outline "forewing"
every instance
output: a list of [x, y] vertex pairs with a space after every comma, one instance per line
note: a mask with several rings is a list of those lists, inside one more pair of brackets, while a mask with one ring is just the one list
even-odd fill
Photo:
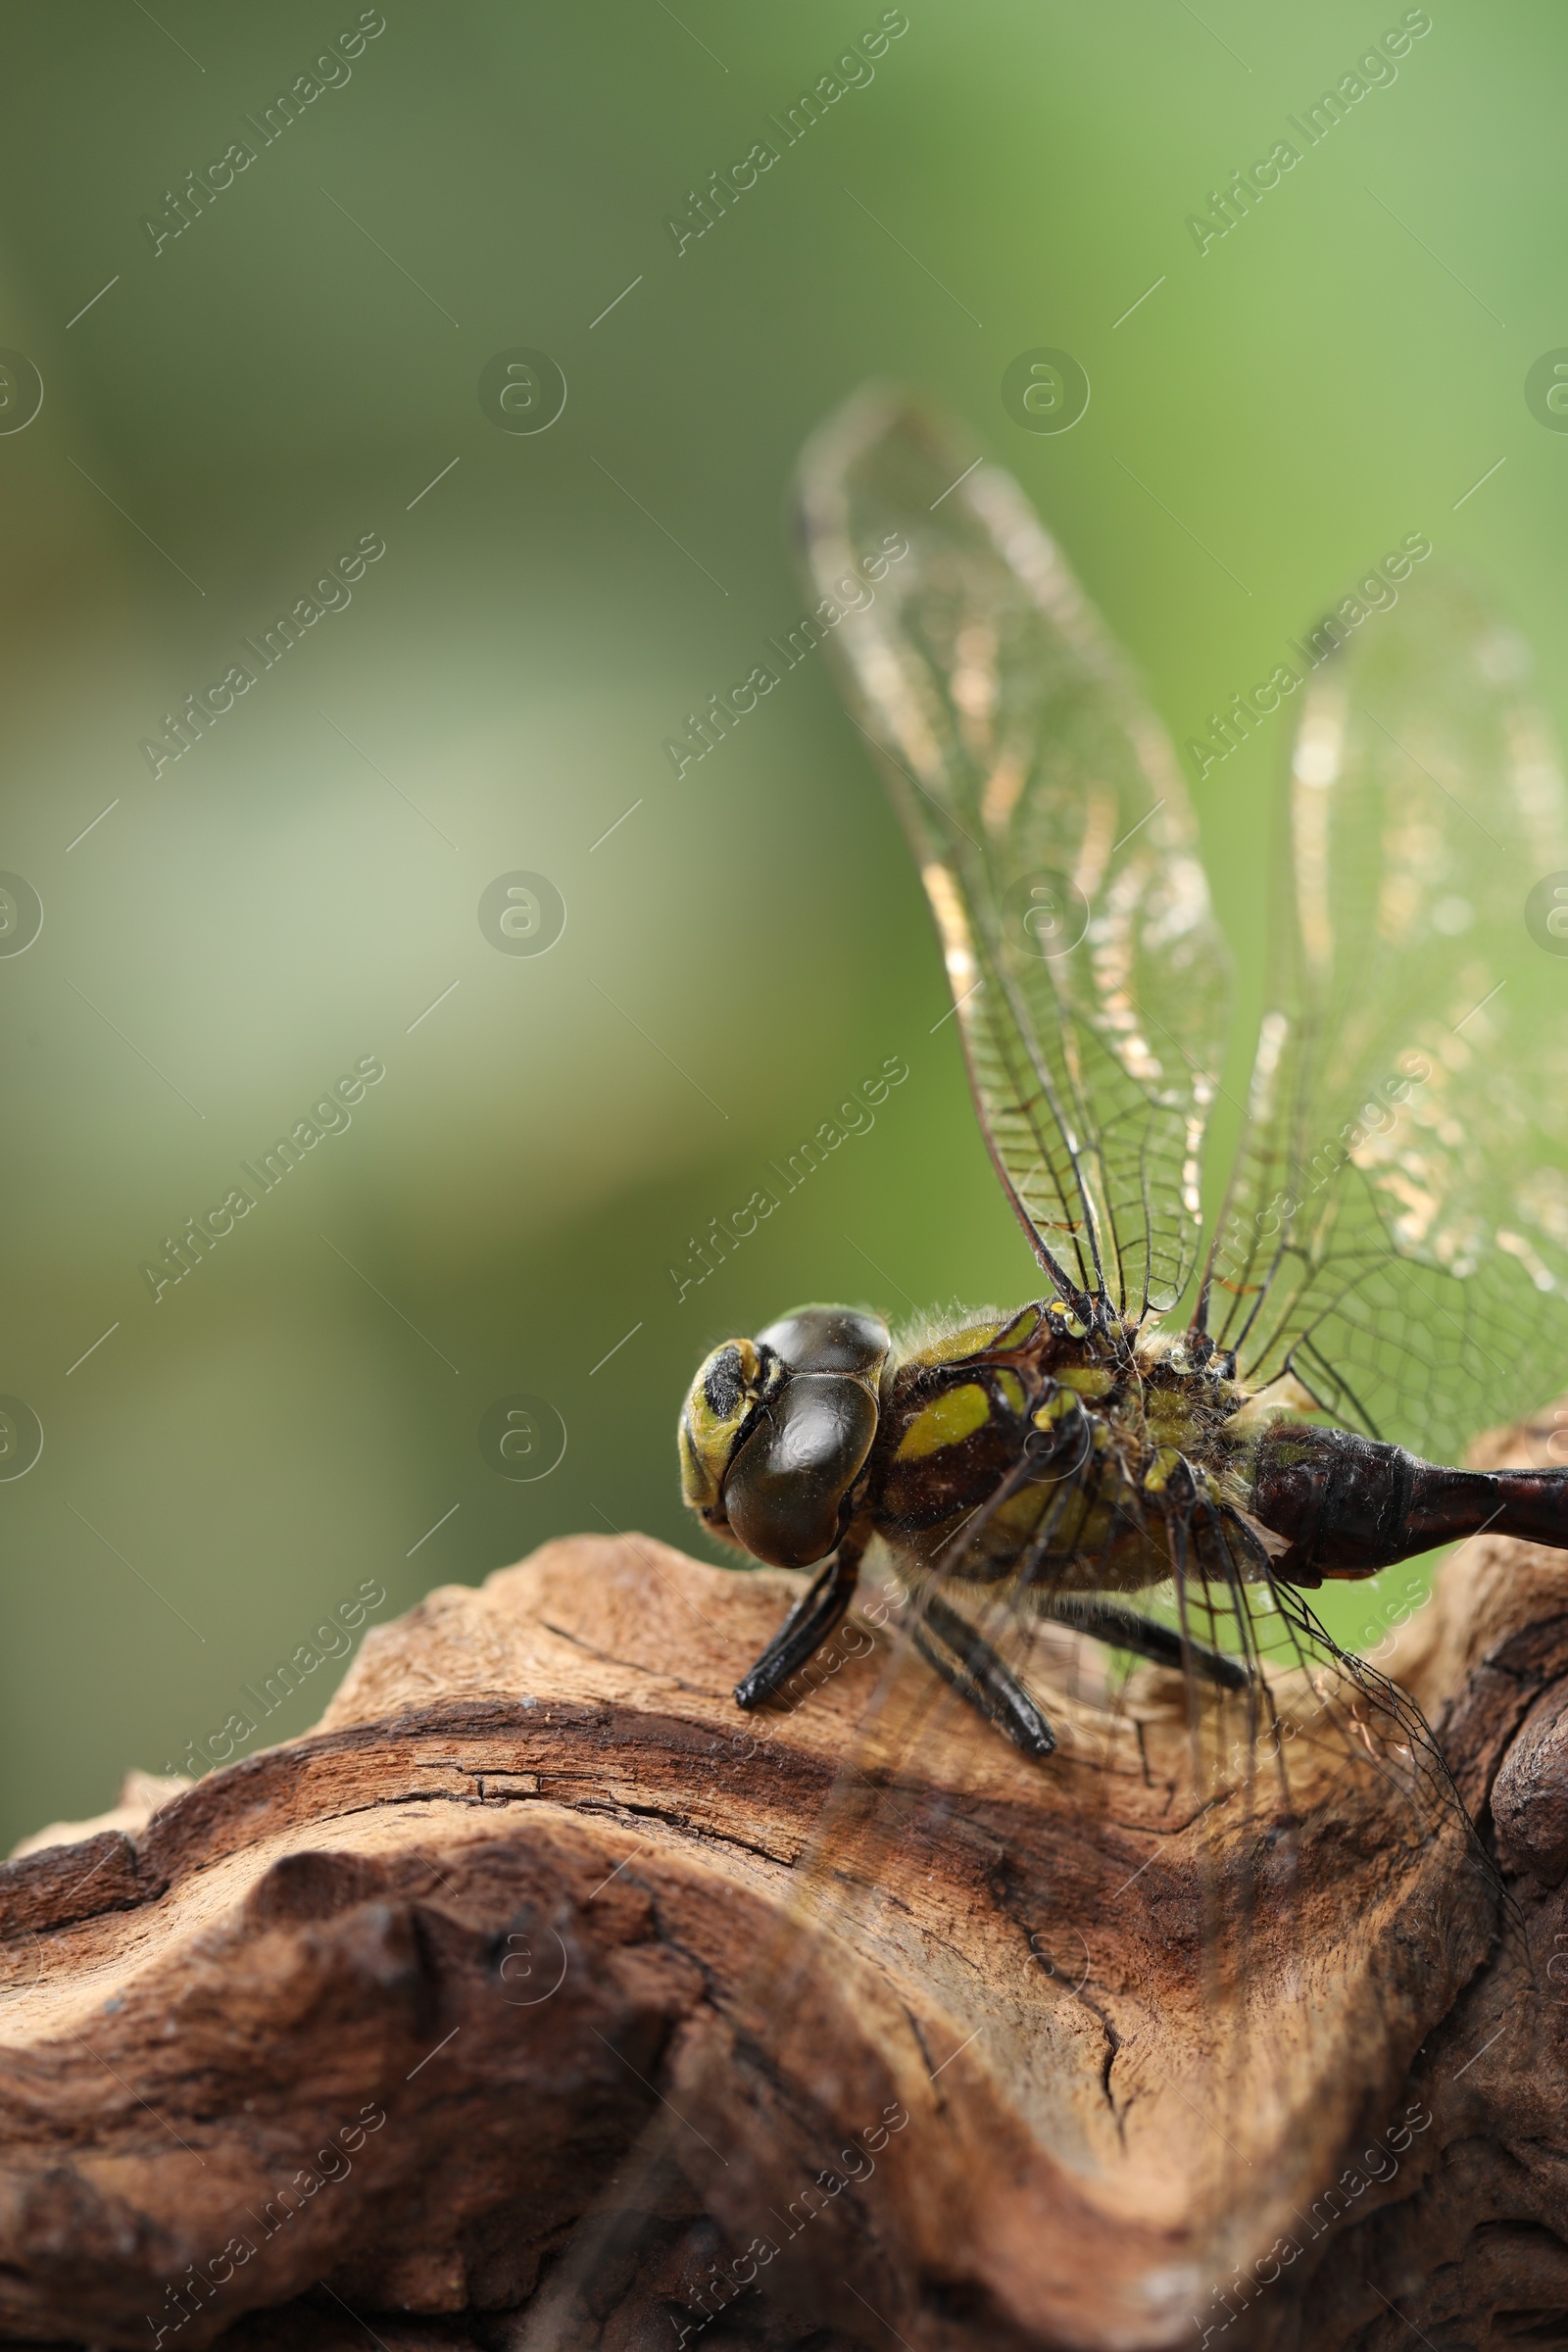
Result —
[[1199, 1241], [1198, 1151], [1223, 1046], [1227, 971], [1196, 845], [1196, 826], [1169, 744], [1017, 485], [907, 398], [874, 390], [855, 400], [813, 439], [801, 465], [800, 501], [807, 564], [855, 719], [875, 747], [937, 917], [981, 1120], [1002, 1180], [1057, 1287], [1105, 1297], [1130, 1314], [1170, 1303], [1188, 1278]]
[[1405, 588], [1396, 611], [1372, 612], [1306, 684], [1282, 812], [1270, 993], [1253, 1085], [1252, 1129], [1218, 1244], [1209, 1317], [1218, 1337], [1240, 1343], [1242, 1369], [1260, 1382], [1291, 1370], [1334, 1416], [1440, 1458], [1455, 1458], [1479, 1427], [1534, 1408], [1561, 1389], [1568, 1350], [1568, 858], [1563, 789], [1548, 730], [1529, 698], [1530, 654], [1521, 637], [1462, 579], [1439, 574]]

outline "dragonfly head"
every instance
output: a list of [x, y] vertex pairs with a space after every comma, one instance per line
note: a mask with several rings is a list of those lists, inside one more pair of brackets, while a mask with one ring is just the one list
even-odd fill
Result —
[[710, 1531], [770, 1565], [805, 1568], [826, 1556], [839, 1541], [850, 1514], [850, 1494], [870, 1452], [877, 1429], [881, 1376], [892, 1346], [887, 1326], [877, 1316], [843, 1307], [811, 1305], [771, 1324], [754, 1340], [736, 1339], [713, 1350], [700, 1367], [683, 1408], [678, 1433], [683, 1494]]

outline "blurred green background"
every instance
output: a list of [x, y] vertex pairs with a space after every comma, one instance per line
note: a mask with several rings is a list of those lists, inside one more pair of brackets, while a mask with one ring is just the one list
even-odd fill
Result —
[[[809, 0], [770, 16], [728, 0], [405, 7], [270, 146], [246, 126], [359, 13], [281, 0], [267, 8], [78, 4], [5, 10], [0, 340], [42, 375], [42, 412], [0, 441], [4, 806], [0, 858], [42, 898], [42, 934], [0, 967], [6, 1114], [0, 1385], [40, 1418], [42, 1458], [1, 1489], [0, 1838], [108, 1803], [123, 1765], [176, 1766], [366, 1579], [386, 1590], [372, 1621], [568, 1530], [639, 1527], [686, 1542], [671, 1441], [679, 1395], [706, 1347], [812, 1295], [908, 1303], [1029, 1295], [1032, 1267], [984, 1160], [916, 879], [819, 657], [798, 668], [720, 751], [678, 780], [661, 746], [803, 609], [780, 521], [798, 445], [827, 410], [874, 373], [929, 385], [1020, 472], [1182, 742], [1400, 535], [1420, 530], [1501, 584], [1537, 644], [1561, 721], [1568, 443], [1526, 410], [1527, 368], [1568, 337], [1559, 118], [1568, 27], [1545, 3], [1450, 10], [1232, 234], [1200, 253], [1185, 222], [1402, 14], [1131, 0], [1100, 9], [908, 0], [906, 33], [707, 234], [679, 251], [665, 223], [882, 16]], [[366, 1054], [387, 1075], [186, 1280], [154, 1302], [137, 1267]], [[1275, 733], [1213, 769], [1195, 795], [1245, 998], [1255, 991]], [[889, 1054], [911, 1070], [876, 1117], [705, 1284], [678, 1298], [667, 1268]], [[387, 553], [190, 754], [155, 778], [138, 746], [368, 532]], [[1069, 349], [1092, 379], [1089, 413], [1060, 437], [1022, 431], [1000, 399], [1007, 363], [1041, 344]], [[517, 1391], [546, 1396], [570, 1435], [552, 1476], [513, 1484], [480, 1455], [484, 1412]], [[569, 919], [548, 956], [498, 954], [475, 914], [486, 885], [516, 868], [549, 876]], [[476, 394], [486, 361], [516, 346], [548, 352], [569, 394], [547, 433], [500, 431]], [[143, 221], [242, 136], [257, 160], [157, 250]], [[342, 1668], [328, 1660], [245, 1746], [305, 1728]]]

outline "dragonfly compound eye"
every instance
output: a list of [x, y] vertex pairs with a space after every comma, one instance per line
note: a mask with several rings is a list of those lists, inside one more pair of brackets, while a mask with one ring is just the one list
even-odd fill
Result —
[[678, 1439], [684, 1498], [718, 1534], [726, 1533], [721, 1497], [725, 1478], [737, 1442], [765, 1396], [785, 1378], [785, 1369], [773, 1351], [742, 1338], [714, 1349], [700, 1367], [680, 1416]]
[[878, 1408], [875, 1392], [861, 1376], [832, 1372], [789, 1376], [736, 1453], [723, 1487], [723, 1507], [733, 1534], [755, 1557], [770, 1565], [798, 1568], [819, 1561], [839, 1543], [847, 1497], [870, 1451], [877, 1430]]
[[801, 1373], [849, 1373], [877, 1383], [892, 1345], [886, 1324], [874, 1314], [839, 1306], [809, 1304], [779, 1320], [759, 1335], [758, 1347], [776, 1351], [790, 1371]]
[[878, 1316], [847, 1307], [812, 1304], [782, 1318], [753, 1340], [734, 1340], [715, 1349], [701, 1365], [683, 1409], [678, 1434], [684, 1498], [713, 1534], [736, 1542], [767, 1564], [797, 1566], [821, 1558], [839, 1539], [841, 1507], [867, 1455], [876, 1431], [879, 1383], [892, 1346], [888, 1327]]

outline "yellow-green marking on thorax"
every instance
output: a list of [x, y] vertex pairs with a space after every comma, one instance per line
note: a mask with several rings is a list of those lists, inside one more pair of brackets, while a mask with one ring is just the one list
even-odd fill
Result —
[[958, 1444], [984, 1426], [991, 1416], [992, 1402], [986, 1388], [978, 1383], [966, 1383], [941, 1393], [915, 1414], [906, 1429], [898, 1448], [899, 1460], [920, 1460], [950, 1446]]

